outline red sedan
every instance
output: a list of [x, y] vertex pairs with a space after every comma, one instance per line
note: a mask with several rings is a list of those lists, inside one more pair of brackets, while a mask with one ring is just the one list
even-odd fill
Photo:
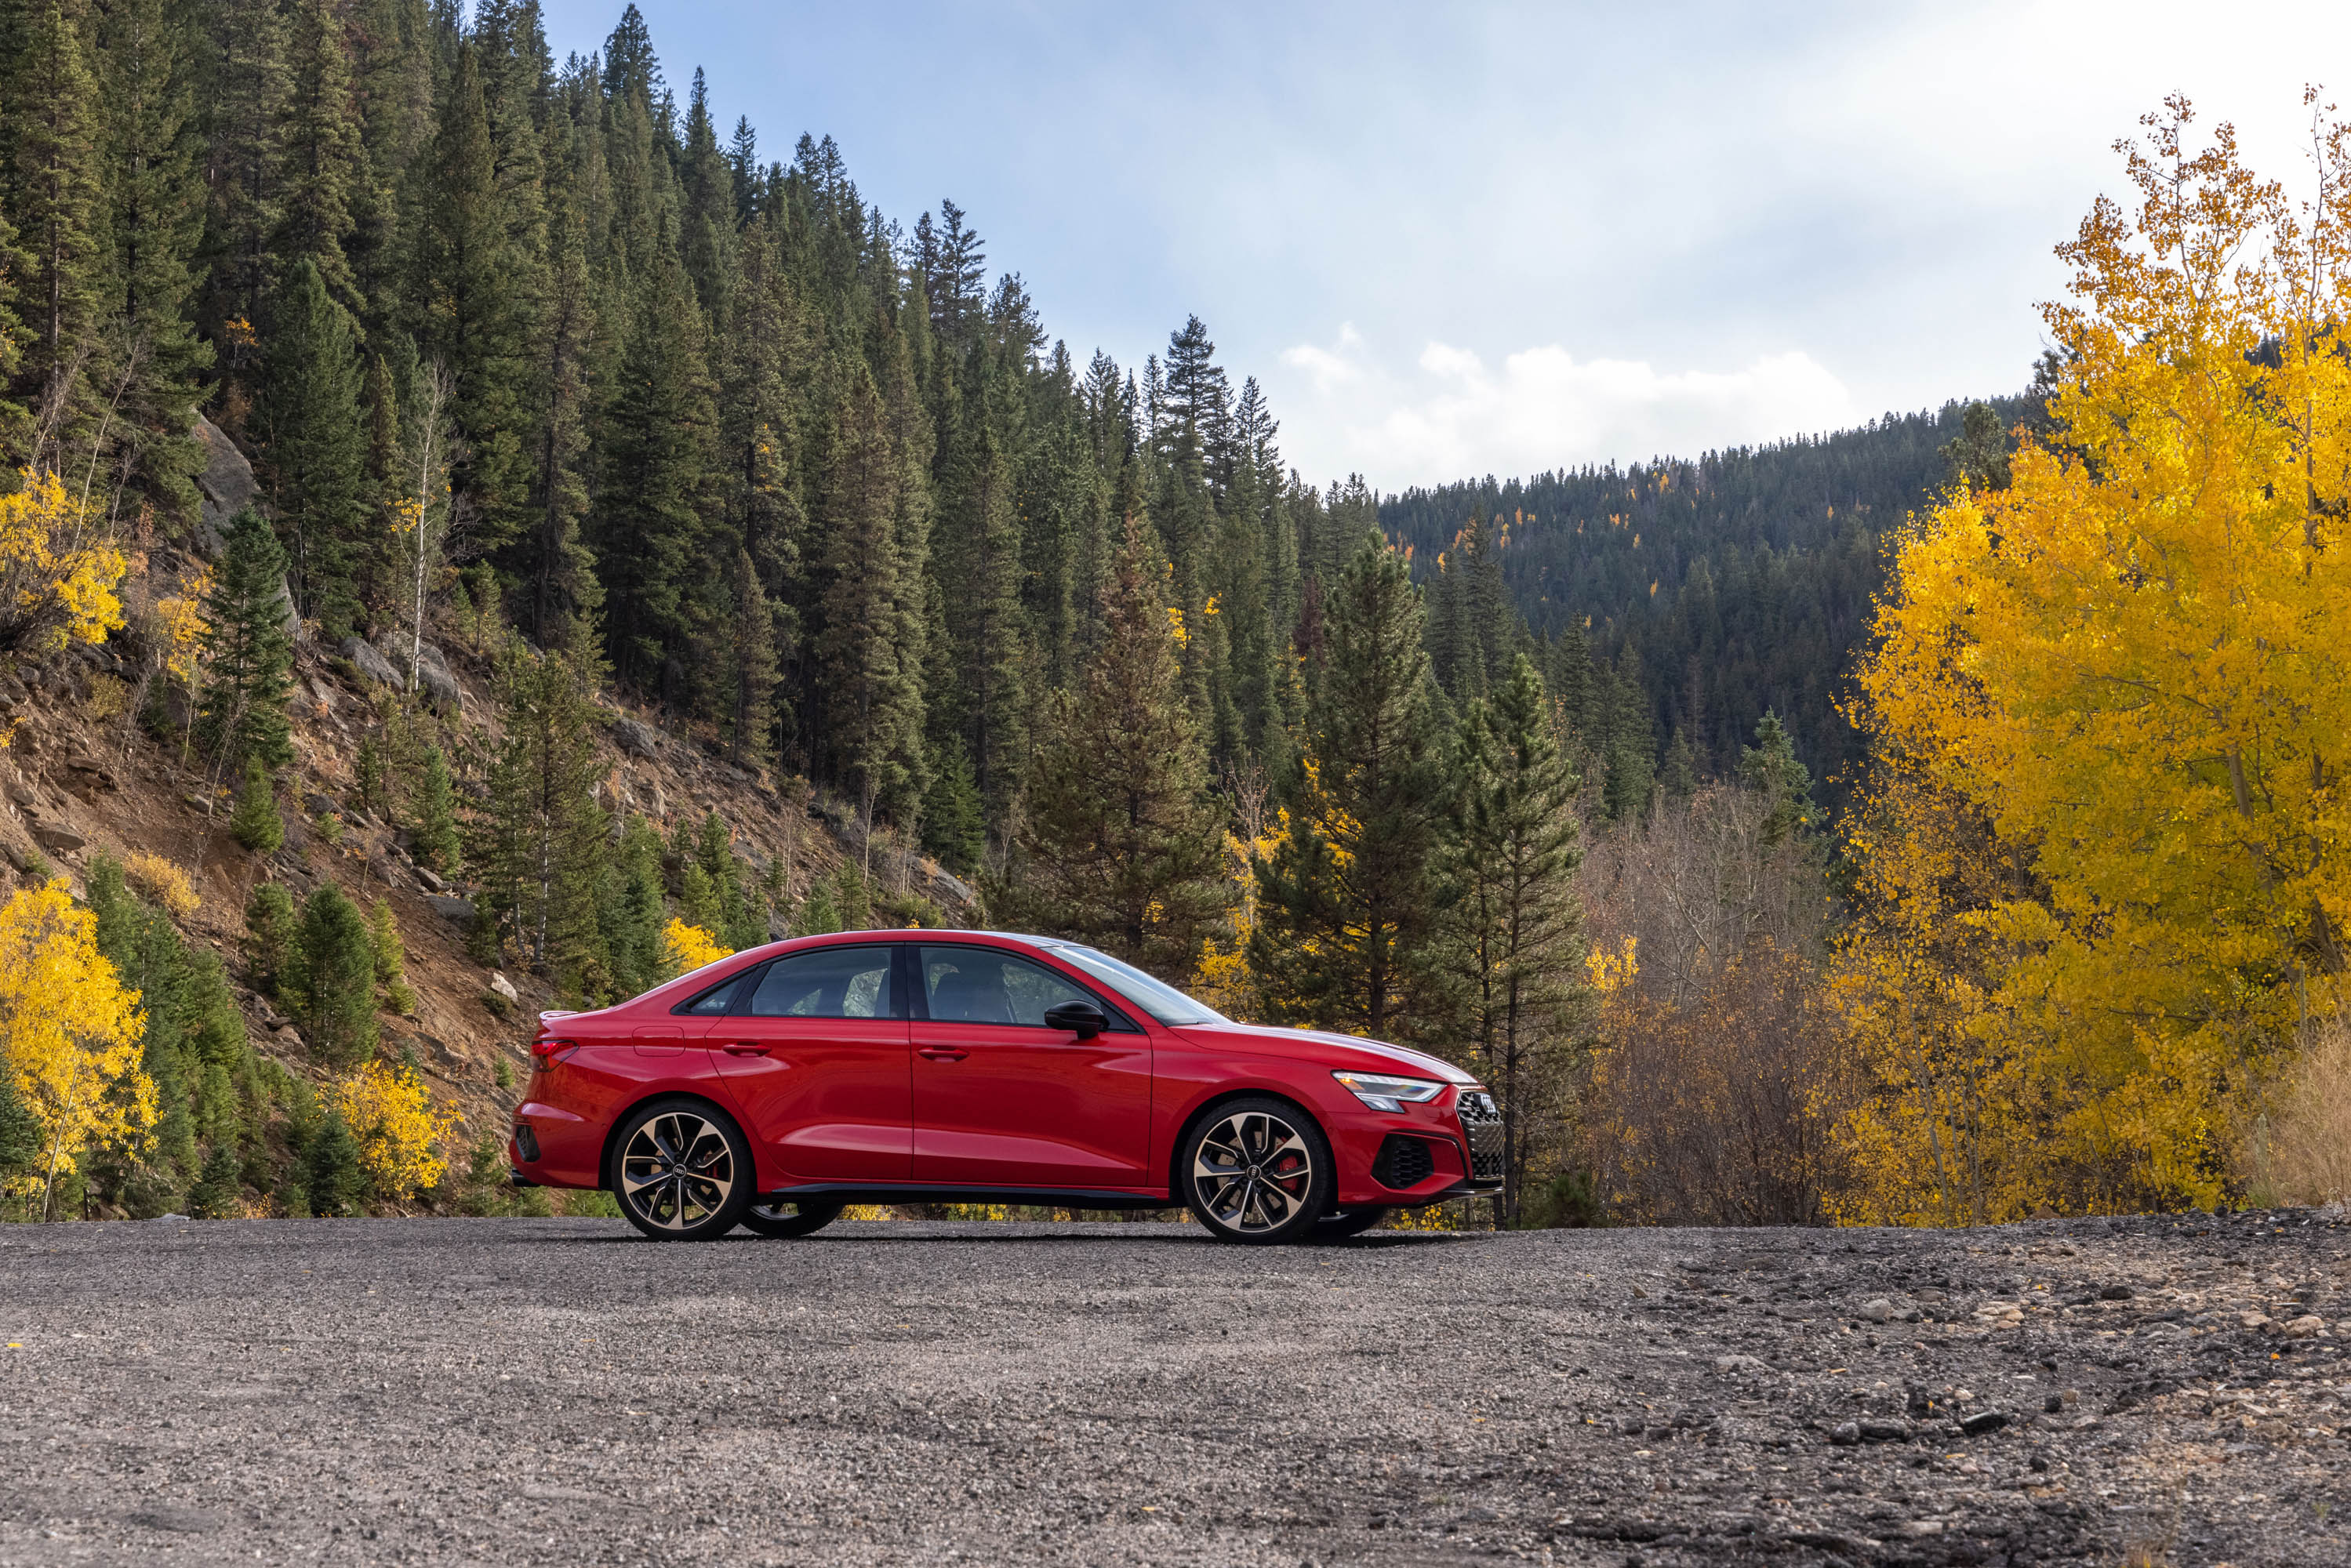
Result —
[[611, 1190], [636, 1227], [657, 1239], [714, 1239], [740, 1225], [767, 1236], [806, 1235], [853, 1203], [998, 1202], [1103, 1208], [1189, 1207], [1210, 1234], [1235, 1242], [1276, 1243], [1364, 1230], [1393, 1207], [1422, 1206], [1499, 1186], [1501, 1126], [1494, 1102], [1468, 1073], [1433, 1056], [1356, 1037], [1238, 1024], [1129, 965], [1074, 942], [1000, 934], [904, 930], [798, 938], [733, 956], [617, 1006], [588, 1013], [544, 1012], [510, 1147], [517, 1183]]

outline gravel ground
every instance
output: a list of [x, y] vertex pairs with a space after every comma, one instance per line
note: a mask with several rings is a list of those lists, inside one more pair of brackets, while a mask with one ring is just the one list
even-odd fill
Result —
[[81, 1224], [0, 1229], [0, 1563], [260, 1559], [544, 1562], [1432, 1563], [1511, 1557], [1563, 1563], [2022, 1563], [2346, 1564], [2351, 1546], [2351, 1224], [2284, 1214], [2045, 1223], [1970, 1232], [1635, 1230], [1460, 1236], [1385, 1233], [1312, 1249], [1225, 1249], [1187, 1225], [839, 1224], [810, 1240], [656, 1246], [611, 1220], [434, 1220]]

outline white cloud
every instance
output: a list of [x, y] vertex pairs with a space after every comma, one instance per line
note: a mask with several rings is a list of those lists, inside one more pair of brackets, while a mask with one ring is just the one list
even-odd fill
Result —
[[1802, 350], [1763, 355], [1738, 369], [1662, 371], [1643, 361], [1599, 358], [1580, 361], [1562, 345], [1550, 344], [1508, 353], [1497, 372], [1474, 350], [1430, 340], [1411, 371], [1397, 374], [1382, 367], [1360, 335], [1348, 328], [1332, 349], [1300, 344], [1280, 356], [1310, 383], [1287, 394], [1309, 404], [1291, 430], [1316, 433], [1305, 445], [1327, 444], [1335, 433], [1335, 451], [1294, 450], [1293, 460], [1309, 473], [1359, 472], [1384, 489], [1493, 473], [1503, 477], [1592, 462], [1636, 461], [1662, 454], [1683, 455], [1855, 424], [1864, 415], [1840, 378]]

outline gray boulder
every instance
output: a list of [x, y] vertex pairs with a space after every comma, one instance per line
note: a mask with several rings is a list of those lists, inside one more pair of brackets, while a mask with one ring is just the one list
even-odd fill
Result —
[[339, 651], [369, 682], [396, 689], [403, 684], [399, 670], [373, 645], [357, 635], [346, 637]]
[[206, 465], [195, 478], [200, 496], [200, 517], [196, 543], [206, 558], [216, 557], [222, 548], [229, 522], [256, 498], [259, 489], [252, 467], [227, 435], [207, 419], [199, 414], [192, 433], [204, 455]]
[[419, 685], [435, 708], [446, 713], [462, 714], [464, 703], [463, 691], [438, 649], [429, 643], [422, 646], [417, 673]]
[[476, 907], [472, 901], [457, 897], [442, 895], [427, 895], [425, 902], [442, 918], [461, 928], [470, 928], [476, 917]]
[[650, 727], [632, 717], [622, 716], [614, 720], [611, 727], [615, 742], [624, 753], [632, 757], [650, 758], [657, 755], [659, 737]]

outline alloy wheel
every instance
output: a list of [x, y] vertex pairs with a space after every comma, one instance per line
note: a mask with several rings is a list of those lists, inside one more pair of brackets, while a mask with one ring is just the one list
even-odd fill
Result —
[[725, 1133], [706, 1118], [688, 1109], [668, 1110], [647, 1119], [632, 1135], [619, 1161], [621, 1197], [635, 1215], [653, 1229], [682, 1234], [708, 1224], [726, 1205], [737, 1183], [734, 1152]]
[[1193, 1163], [1193, 1180], [1202, 1204], [1219, 1224], [1244, 1237], [1269, 1233], [1290, 1223], [1313, 1192], [1315, 1172], [1312, 1150], [1299, 1130], [1279, 1115], [1252, 1108], [1228, 1116], [1209, 1128], [1198, 1142]]

